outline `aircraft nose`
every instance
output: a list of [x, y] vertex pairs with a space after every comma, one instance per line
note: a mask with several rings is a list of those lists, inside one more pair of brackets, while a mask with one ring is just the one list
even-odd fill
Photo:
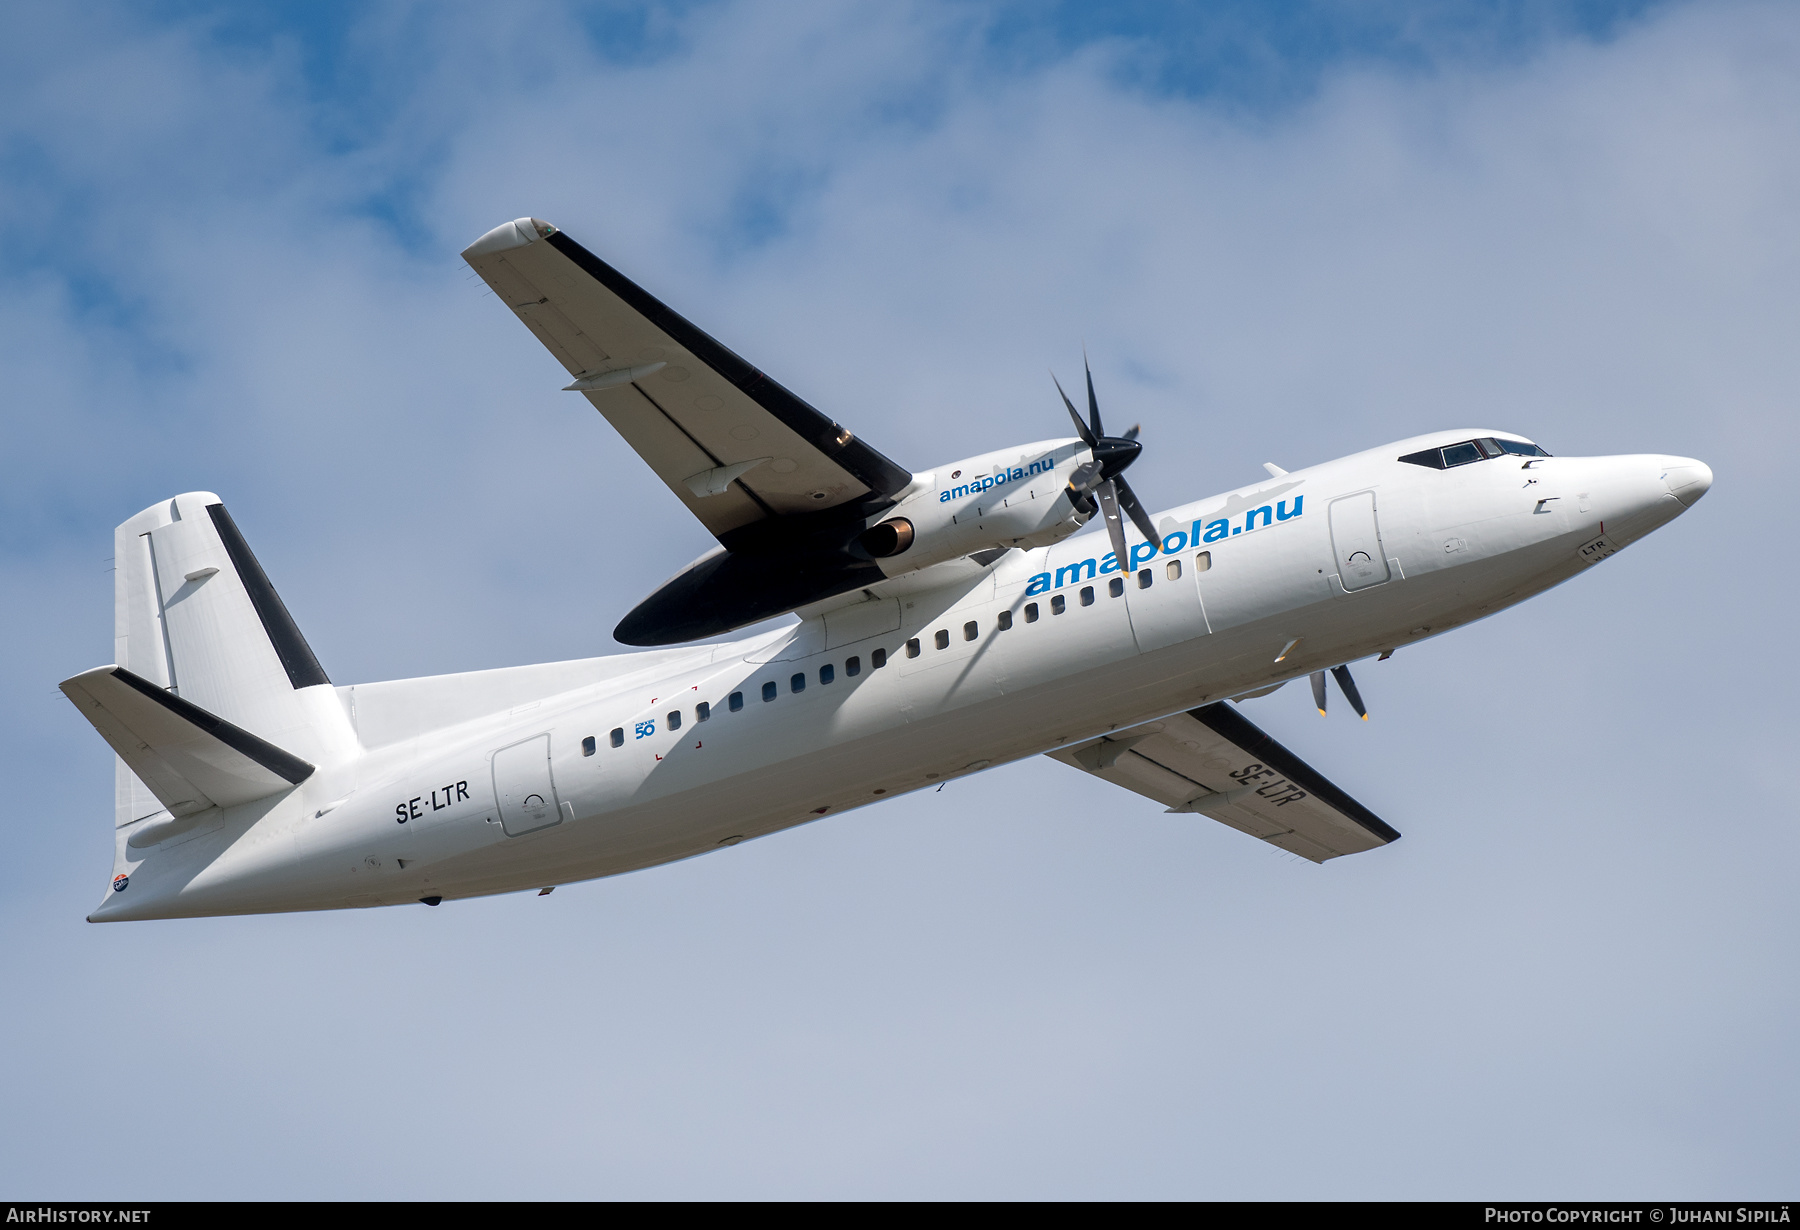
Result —
[[1685, 507], [1692, 507], [1710, 488], [1713, 481], [1713, 473], [1709, 467], [1700, 461], [1689, 458], [1668, 458], [1662, 472], [1662, 477], [1670, 492]]

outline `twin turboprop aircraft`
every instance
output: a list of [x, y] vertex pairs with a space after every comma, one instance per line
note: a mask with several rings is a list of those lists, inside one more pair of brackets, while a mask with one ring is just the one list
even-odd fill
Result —
[[[550, 351], [586, 397], [720, 543], [635, 607], [614, 634], [639, 653], [375, 684], [333, 686], [218, 497], [186, 493], [142, 511], [116, 530], [115, 660], [61, 686], [117, 753], [114, 879], [92, 922], [441, 901], [557, 885], [693, 856], [1015, 759], [1042, 754], [1177, 811], [1208, 817], [1315, 862], [1384, 846], [1400, 834], [1226, 704], [1308, 675], [1321, 711], [1330, 670], [1356, 712], [1364, 710], [1345, 663], [1436, 635], [1559, 584], [1679, 515], [1710, 488], [1709, 468], [1674, 456], [1554, 457], [1518, 435], [1483, 429], [1432, 433], [1340, 459], [1151, 514], [1124, 481], [1137, 435], [1108, 436], [1088, 380], [1086, 419], [1063, 397], [1077, 432], [912, 473], [771, 380], [548, 223], [522, 218], [485, 234], [462, 255]], [[800, 622], [744, 639], [696, 643], [792, 611]], [[1076, 534], [1097, 515], [1106, 532]]]

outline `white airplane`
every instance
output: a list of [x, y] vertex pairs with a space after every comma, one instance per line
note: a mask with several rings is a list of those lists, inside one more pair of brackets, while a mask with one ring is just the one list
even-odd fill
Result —
[[[116, 529], [115, 660], [60, 685], [117, 753], [115, 874], [91, 922], [423, 903], [554, 886], [683, 859], [1029, 756], [1044, 755], [1178, 811], [1211, 818], [1315, 862], [1382, 846], [1400, 835], [1228, 705], [1308, 675], [1321, 712], [1329, 670], [1358, 714], [1364, 710], [1345, 663], [1405, 646], [1524, 600], [1592, 566], [1690, 508], [1713, 481], [1706, 464], [1677, 456], [1554, 457], [1522, 437], [1488, 428], [1434, 432], [1291, 473], [1268, 464], [1269, 480], [1148, 515], [1122, 477], [1140, 444], [1105, 432], [1089, 378], [1086, 419], [1068, 404], [1077, 432], [910, 473], [749, 365], [551, 225], [527, 217], [489, 231], [462, 255], [561, 363], [581, 391], [721, 544], [640, 603], [615, 632], [643, 652], [426, 678], [334, 687], [217, 496], [190, 492], [144, 510]], [[800, 622], [745, 639], [692, 644], [790, 611]], [[1071, 537], [1098, 513], [1106, 531]]]

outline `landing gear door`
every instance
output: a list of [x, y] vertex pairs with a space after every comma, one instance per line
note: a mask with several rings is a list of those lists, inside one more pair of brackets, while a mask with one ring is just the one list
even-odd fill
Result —
[[1378, 530], [1375, 492], [1367, 491], [1336, 499], [1329, 507], [1329, 525], [1340, 581], [1345, 592], [1353, 592], [1387, 582], [1390, 578], [1390, 571]]
[[505, 832], [511, 837], [557, 824], [561, 818], [553, 784], [549, 756], [550, 736], [546, 733], [496, 751], [492, 762], [495, 792]]

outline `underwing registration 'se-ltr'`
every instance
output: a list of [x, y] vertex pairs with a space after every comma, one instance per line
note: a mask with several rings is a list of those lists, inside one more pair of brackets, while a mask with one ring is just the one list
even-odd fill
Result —
[[[1510, 432], [1467, 428], [1411, 438], [1241, 488], [1149, 513], [1125, 482], [1138, 434], [1107, 435], [1089, 377], [1084, 415], [1064, 396], [1076, 432], [912, 472], [770, 379], [548, 223], [524, 218], [484, 234], [462, 255], [565, 368], [571, 381], [720, 544], [631, 610], [614, 634], [640, 653], [348, 687], [331, 683], [219, 497], [190, 492], [145, 509], [116, 530], [115, 662], [71, 677], [61, 687], [117, 753], [114, 878], [92, 921], [426, 903], [579, 881], [688, 857], [1023, 757], [1044, 755], [1180, 812], [1205, 816], [1315, 862], [1380, 847], [1400, 835], [1227, 704], [1306, 675], [1322, 711], [1329, 671], [1355, 712], [1364, 708], [1346, 664], [1441, 632], [1525, 599], [1593, 565], [1690, 508], [1713, 481], [1704, 463], [1667, 455], [1561, 458]], [[799, 622], [744, 639], [693, 644], [792, 611]]]

